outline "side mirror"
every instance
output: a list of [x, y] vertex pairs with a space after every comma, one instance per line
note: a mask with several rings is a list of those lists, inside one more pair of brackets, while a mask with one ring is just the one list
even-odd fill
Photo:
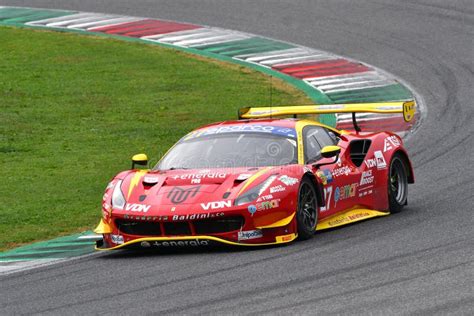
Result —
[[142, 153], [143, 154], [137, 154], [132, 157], [132, 169], [135, 169], [135, 165], [146, 166], [148, 163], [148, 159], [147, 155]]
[[339, 158], [339, 155], [341, 151], [341, 148], [338, 146], [326, 146], [322, 148], [320, 153], [323, 158], [328, 158], [335, 157], [334, 161], [324, 163], [314, 164], [313, 167], [318, 168], [321, 166], [326, 165], [333, 164], [337, 162]]
[[341, 148], [338, 146], [326, 146], [321, 149], [321, 153], [322, 157], [327, 158], [329, 158], [334, 157], [339, 155], [341, 151]]

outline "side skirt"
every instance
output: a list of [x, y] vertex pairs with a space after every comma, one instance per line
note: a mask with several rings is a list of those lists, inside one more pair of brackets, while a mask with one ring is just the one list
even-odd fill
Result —
[[327, 218], [321, 220], [317, 225], [316, 229], [317, 231], [336, 227], [364, 220], [375, 217], [381, 216], [385, 216], [391, 214], [388, 212], [384, 212], [380, 211], [361, 208], [353, 208], [331, 216]]

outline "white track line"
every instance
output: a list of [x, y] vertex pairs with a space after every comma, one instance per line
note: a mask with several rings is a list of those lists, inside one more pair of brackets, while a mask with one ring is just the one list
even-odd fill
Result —
[[125, 17], [114, 17], [116, 18], [111, 18], [109, 19], [92, 22], [81, 23], [79, 24], [70, 25], [69, 28], [77, 29], [81, 29], [85, 30], [99, 27], [103, 27], [133, 22], [142, 20], [144, 20], [139, 18]]
[[78, 18], [89, 16], [92, 14], [88, 13], [76, 13], [78, 14], [67, 15], [59, 17], [45, 19], [34, 21], [32, 21], [25, 24], [30, 25], [40, 25], [45, 26], [50, 23], [53, 23], [67, 20], [73, 18], [73, 19]]

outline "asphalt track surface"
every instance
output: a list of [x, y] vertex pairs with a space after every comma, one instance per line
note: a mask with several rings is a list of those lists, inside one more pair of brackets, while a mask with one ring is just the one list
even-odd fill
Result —
[[251, 1], [186, 1], [60, 0], [0, 1], [0, 5], [10, 5], [55, 8], [145, 16], [191, 22], [245, 31], [329, 51], [363, 61], [383, 69], [401, 78], [421, 95], [428, 110], [422, 127], [407, 145], [415, 166], [416, 184], [410, 187], [409, 205], [402, 213], [316, 234], [312, 240], [281, 247], [252, 250], [207, 250], [142, 254], [123, 252], [104, 254], [0, 277], [0, 314], [23, 313], [71, 314], [228, 313], [329, 313], [345, 314], [364, 313], [441, 313], [474, 314], [474, 161], [473, 114], [474, 6], [472, 1], [393, 1], [389, 0], [367, 1]]

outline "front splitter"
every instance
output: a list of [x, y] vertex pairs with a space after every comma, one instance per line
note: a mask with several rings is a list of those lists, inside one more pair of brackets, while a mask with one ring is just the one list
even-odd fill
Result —
[[235, 246], [244, 246], [253, 247], [273, 245], [282, 244], [291, 242], [298, 237], [295, 233], [284, 235], [276, 236], [274, 242], [266, 243], [258, 243], [252, 244], [229, 241], [215, 236], [187, 236], [165, 237], [148, 237], [135, 239], [112, 247], [102, 247], [103, 241], [98, 241], [95, 250], [111, 250], [131, 248], [162, 248], [185, 247], [203, 247], [215, 245], [221, 245], [223, 244]]

